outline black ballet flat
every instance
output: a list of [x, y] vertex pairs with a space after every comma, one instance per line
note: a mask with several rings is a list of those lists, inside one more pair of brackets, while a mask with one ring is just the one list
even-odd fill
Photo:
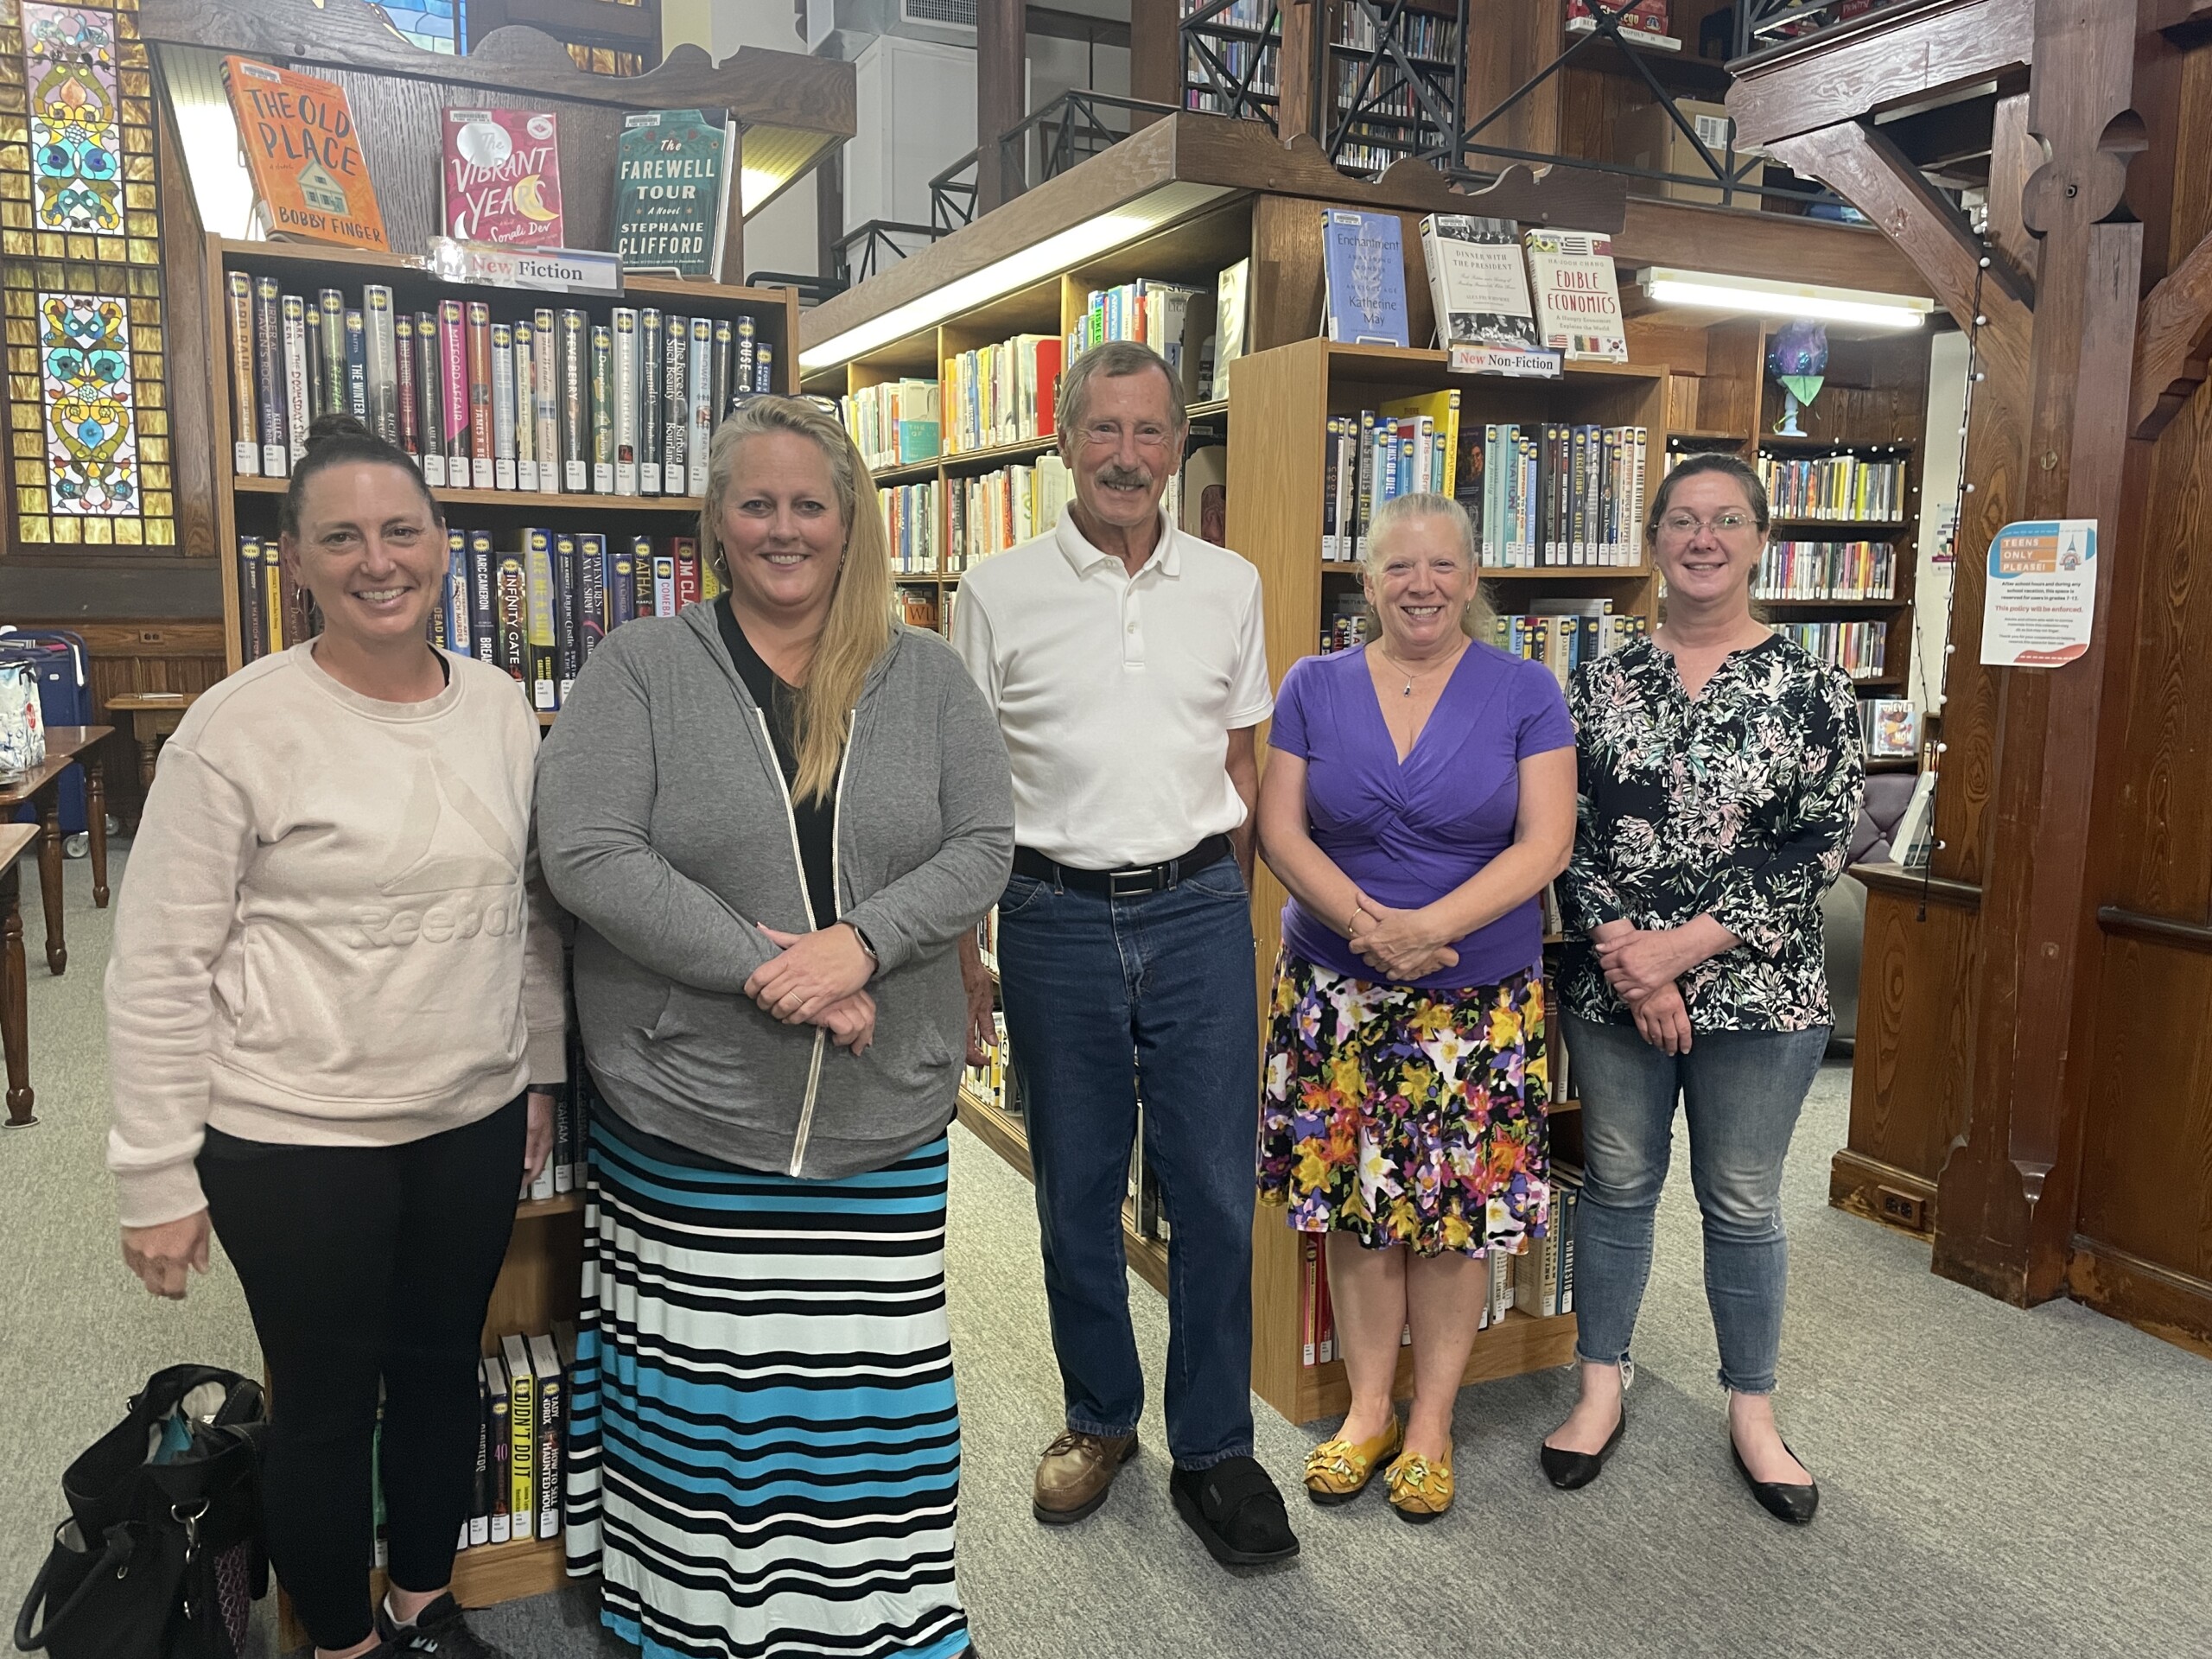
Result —
[[[1758, 1481], [1753, 1477], [1730, 1434], [1732, 1454], [1735, 1465], [1758, 1502], [1772, 1515], [1784, 1522], [1801, 1527], [1813, 1520], [1820, 1501], [1817, 1482], [1802, 1484]], [[1785, 1452], [1790, 1451], [1784, 1441]]]
[[1622, 1439], [1625, 1427], [1625, 1406], [1624, 1401], [1617, 1426], [1601, 1449], [1594, 1454], [1540, 1445], [1540, 1465], [1552, 1484], [1560, 1491], [1574, 1491], [1588, 1485], [1599, 1477], [1606, 1461]]

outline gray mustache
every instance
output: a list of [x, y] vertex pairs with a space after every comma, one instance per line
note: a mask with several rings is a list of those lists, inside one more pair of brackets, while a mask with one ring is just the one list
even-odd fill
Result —
[[1111, 466], [1102, 470], [1097, 475], [1099, 485], [1108, 487], [1149, 488], [1153, 481], [1152, 475], [1144, 469]]

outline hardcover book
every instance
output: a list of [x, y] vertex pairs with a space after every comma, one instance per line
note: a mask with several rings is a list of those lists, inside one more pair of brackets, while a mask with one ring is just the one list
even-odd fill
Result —
[[597, 493], [615, 493], [616, 461], [612, 373], [612, 329], [607, 325], [593, 325], [590, 329], [590, 359], [589, 379], [592, 490]]
[[474, 487], [485, 490], [496, 487], [495, 449], [493, 426], [493, 394], [492, 331], [489, 304], [481, 301], [467, 302], [466, 367], [468, 404], [467, 448]]
[[533, 324], [529, 321], [518, 320], [511, 328], [514, 387], [513, 428], [518, 489], [535, 493], [539, 488], [536, 449], [535, 341]]
[[321, 331], [313, 337], [320, 342], [318, 391], [315, 405], [316, 414], [346, 413], [346, 375], [345, 298], [342, 289], [323, 289], [319, 292], [310, 326]]
[[256, 384], [257, 346], [253, 279], [247, 272], [233, 271], [226, 275], [232, 404], [233, 472], [238, 474], [257, 475], [261, 470], [257, 416], [261, 404]]
[[[275, 471], [285, 474], [304, 457], [308, 429], [316, 411], [311, 399], [310, 355], [306, 324], [309, 311], [303, 296], [286, 294], [280, 296], [285, 379], [285, 423], [289, 461]], [[270, 474], [264, 451], [264, 474]]]
[[396, 329], [392, 291], [388, 285], [367, 284], [364, 290], [366, 409], [366, 423], [372, 431], [386, 442], [397, 444], [401, 442]]
[[490, 324], [493, 486], [503, 491], [518, 488], [516, 434], [516, 384], [512, 326], [505, 323]]
[[1454, 364], [1476, 372], [1557, 375], [1559, 357], [1542, 347], [1531, 305], [1517, 226], [1510, 219], [1461, 214], [1429, 214], [1421, 219], [1421, 239], [1440, 346], [1454, 353]]
[[1568, 360], [1628, 361], [1628, 352], [1610, 238], [1600, 234], [1536, 228], [1523, 236], [1541, 342], [1546, 348], [1562, 351]]
[[563, 226], [557, 141], [557, 117], [552, 112], [503, 109], [479, 110], [448, 109], [444, 112], [442, 175], [445, 232], [454, 238], [530, 247], [562, 246]]
[[1324, 208], [1325, 296], [1326, 337], [1349, 343], [1408, 346], [1409, 339], [1401, 221], [1395, 213]]
[[723, 261], [735, 133], [726, 111], [716, 109], [641, 111], [626, 116], [617, 142], [614, 218], [616, 250], [626, 270], [664, 271], [687, 276], [716, 277]]
[[389, 251], [385, 232], [345, 90], [334, 81], [230, 55], [223, 60], [222, 73], [238, 130], [240, 146], [255, 192], [254, 226], [269, 238], [310, 241]]
[[417, 313], [415, 319], [416, 391], [419, 437], [419, 459], [425, 483], [442, 487], [448, 482], [445, 452], [445, 382], [437, 316], [428, 311]]
[[[278, 277], [264, 276], [254, 280], [254, 345], [261, 442], [258, 471], [264, 476], [282, 476], [289, 474], [291, 453], [289, 435], [287, 311]], [[291, 296], [291, 307], [298, 307], [297, 296]]]
[[664, 356], [663, 314], [655, 308], [639, 309], [638, 344], [640, 387], [637, 407], [639, 493], [656, 497], [663, 493], [662, 463]]
[[562, 464], [561, 383], [559, 367], [560, 340], [553, 309], [539, 308], [533, 310], [535, 418], [537, 424], [535, 444], [538, 462], [538, 486], [542, 493], [563, 491]]

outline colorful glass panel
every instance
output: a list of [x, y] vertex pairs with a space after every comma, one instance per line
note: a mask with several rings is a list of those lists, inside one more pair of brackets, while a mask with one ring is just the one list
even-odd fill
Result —
[[38, 305], [51, 510], [57, 514], [111, 516], [141, 511], [131, 373], [130, 330], [127, 302], [109, 296], [40, 292]]
[[456, 54], [463, 29], [457, 0], [386, 0], [378, 8], [394, 29], [414, 45], [435, 52]]
[[34, 219], [38, 229], [112, 237], [124, 231], [115, 15], [111, 12], [24, 2], [21, 7], [34, 175]]

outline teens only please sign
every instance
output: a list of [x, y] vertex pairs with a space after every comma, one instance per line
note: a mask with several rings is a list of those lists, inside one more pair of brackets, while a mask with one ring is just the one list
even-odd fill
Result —
[[267, 235], [386, 251], [389, 245], [345, 90], [332, 81], [233, 56], [222, 62], [226, 85], [238, 128], [241, 147], [257, 194], [256, 214]]

